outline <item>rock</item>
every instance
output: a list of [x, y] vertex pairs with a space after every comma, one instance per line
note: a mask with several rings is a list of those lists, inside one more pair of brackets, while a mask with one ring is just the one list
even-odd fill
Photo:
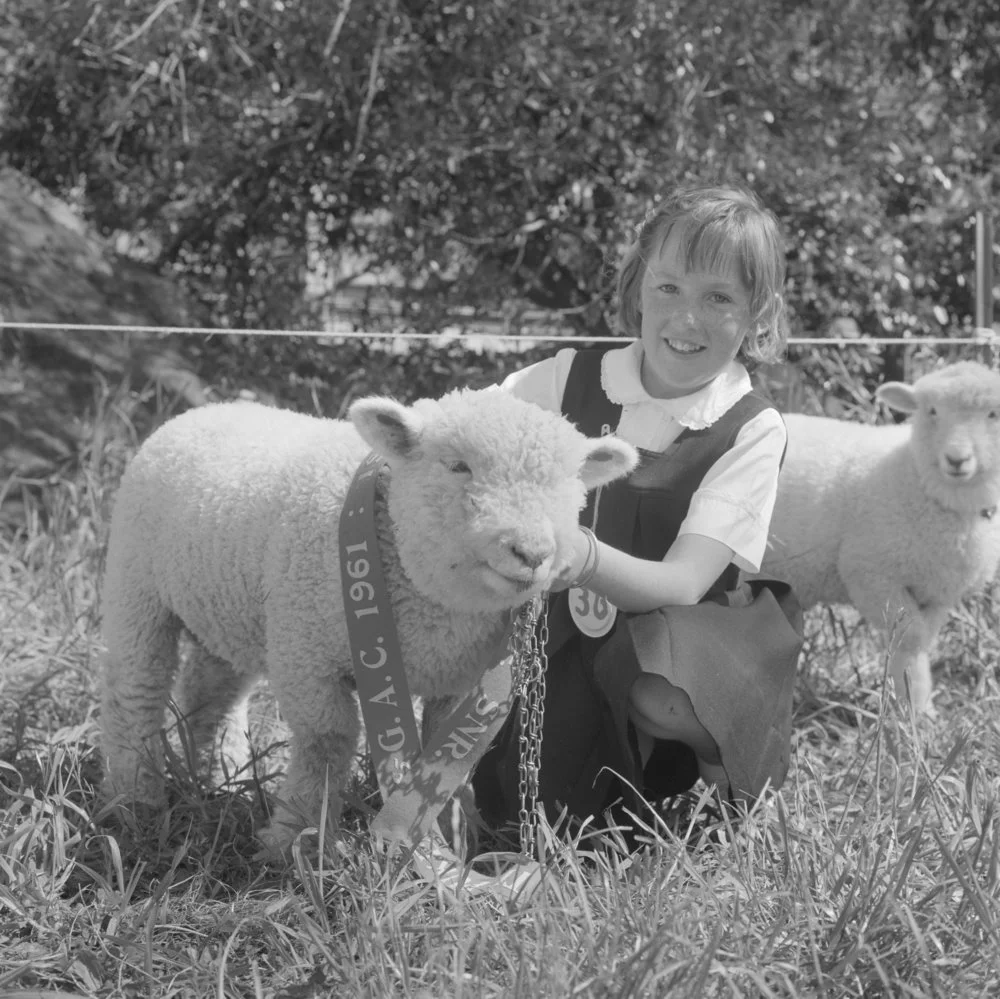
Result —
[[[97, 374], [113, 385], [128, 377], [136, 389], [153, 382], [179, 401], [179, 408], [204, 404], [214, 396], [183, 358], [176, 334], [52, 329], [18, 332], [16, 326], [0, 327], [0, 504], [15, 499], [24, 486], [31, 487], [76, 459], [89, 440], [87, 414], [93, 407]], [[115, 252], [69, 205], [23, 174], [7, 166], [0, 169], [0, 323], [23, 322], [171, 327], [208, 325], [206, 311], [190, 301], [176, 285], [143, 264]]]

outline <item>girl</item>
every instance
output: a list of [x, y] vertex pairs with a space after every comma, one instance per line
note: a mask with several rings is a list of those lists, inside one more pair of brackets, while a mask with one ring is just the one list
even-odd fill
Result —
[[[800, 615], [786, 585], [767, 581], [738, 585], [737, 572], [757, 573], [764, 552], [786, 438], [779, 412], [753, 391], [746, 365], [778, 359], [785, 346], [784, 251], [775, 216], [744, 190], [702, 187], [675, 192], [646, 217], [618, 272], [619, 323], [635, 341], [607, 351], [566, 349], [505, 379], [502, 388], [568, 416], [588, 435], [614, 433], [639, 447], [644, 460], [628, 480], [592, 493], [581, 519], [575, 554], [550, 600], [547, 680], [538, 793], [553, 823], [565, 811], [574, 818], [598, 817], [619, 798], [634, 810], [643, 798], [656, 799], [691, 788], [699, 776], [735, 797], [756, 796], [767, 782], [780, 785], [787, 769], [793, 680], [801, 639]], [[494, 830], [518, 818], [519, 735], [516, 710], [473, 775], [477, 806]]]

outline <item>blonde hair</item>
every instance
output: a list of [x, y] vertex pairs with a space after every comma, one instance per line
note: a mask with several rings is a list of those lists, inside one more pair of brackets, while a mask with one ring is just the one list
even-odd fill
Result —
[[688, 268], [714, 270], [733, 262], [750, 295], [751, 329], [740, 348], [739, 359], [752, 364], [773, 362], [782, 357], [787, 341], [787, 320], [782, 292], [786, 270], [784, 244], [776, 216], [762, 204], [754, 193], [740, 188], [703, 186], [678, 190], [659, 203], [640, 224], [635, 242], [629, 247], [619, 268], [617, 285], [619, 322], [626, 335], [639, 336], [641, 329], [641, 285], [648, 260], [676, 226], [681, 225], [682, 250]]

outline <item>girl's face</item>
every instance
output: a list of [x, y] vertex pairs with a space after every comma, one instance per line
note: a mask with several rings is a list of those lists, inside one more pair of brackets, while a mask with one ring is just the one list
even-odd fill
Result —
[[647, 265], [641, 285], [641, 339], [644, 350], [642, 381], [645, 389], [652, 397], [668, 399], [691, 394], [711, 382], [736, 356], [750, 328], [750, 293], [731, 263], [713, 271], [686, 269], [682, 224], [675, 224]]

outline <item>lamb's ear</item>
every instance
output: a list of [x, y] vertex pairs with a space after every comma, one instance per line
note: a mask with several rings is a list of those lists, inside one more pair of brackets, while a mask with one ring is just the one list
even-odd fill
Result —
[[876, 399], [895, 411], [906, 413], [914, 413], [918, 407], [917, 398], [912, 386], [906, 383], [893, 381], [884, 383], [878, 387], [875, 394]]
[[585, 456], [581, 467], [580, 476], [588, 491], [622, 477], [632, 471], [638, 463], [639, 455], [633, 446], [624, 441], [612, 436], [588, 439]]
[[347, 415], [361, 436], [376, 453], [388, 458], [405, 458], [411, 456], [418, 447], [423, 430], [423, 421], [413, 410], [394, 400], [382, 396], [357, 400], [349, 407]]

